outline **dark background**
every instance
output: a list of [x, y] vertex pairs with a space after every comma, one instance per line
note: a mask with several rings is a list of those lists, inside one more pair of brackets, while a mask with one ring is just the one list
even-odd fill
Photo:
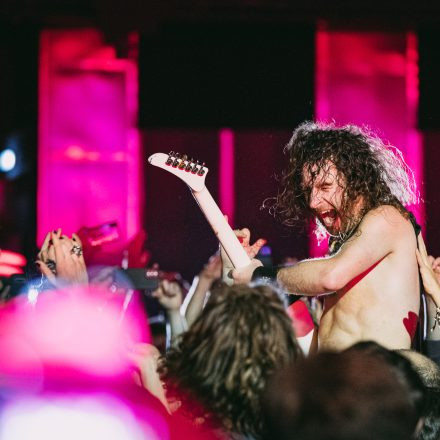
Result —
[[[189, 148], [210, 164], [210, 174], [207, 182], [214, 197], [218, 196], [217, 179], [217, 151], [209, 147], [217, 142], [213, 137], [213, 128], [228, 126], [236, 131], [237, 202], [236, 225], [251, 227], [255, 234], [269, 239], [273, 245], [276, 261], [287, 255], [305, 257], [307, 250], [307, 236], [284, 229], [258, 208], [264, 199], [274, 194], [276, 186], [273, 173], [283, 166], [282, 148], [294, 126], [299, 122], [313, 117], [314, 31], [319, 20], [326, 20], [336, 27], [379, 30], [414, 29], [419, 37], [420, 71], [420, 93], [419, 126], [424, 135], [427, 232], [432, 253], [440, 256], [440, 216], [438, 182], [440, 159], [438, 144], [440, 140], [440, 30], [440, 3], [436, 1], [414, 2], [388, 1], [353, 2], [345, 1], [204, 1], [170, 2], [98, 0], [63, 1], [51, 0], [3, 0], [0, 5], [0, 141], [4, 147], [12, 135], [19, 137], [24, 153], [22, 175], [6, 182], [0, 210], [0, 246], [20, 251], [31, 257], [35, 247], [37, 94], [38, 36], [41, 29], [48, 27], [99, 27], [121, 56], [127, 54], [127, 34], [135, 29], [141, 34], [139, 58], [140, 78], [139, 126], [149, 132], [143, 142], [146, 155], [154, 151], [167, 150], [170, 143], [180, 142], [183, 148]], [[195, 209], [181, 209], [195, 203], [182, 183], [152, 171], [146, 174], [146, 197], [145, 226], [149, 234], [149, 244], [156, 260], [169, 262], [170, 268], [182, 266], [182, 255], [190, 255], [192, 261], [185, 261], [183, 271], [188, 273], [200, 266], [216, 247], [216, 243], [201, 213]], [[151, 179], [167, 189], [158, 193], [151, 190]], [[286, 49], [295, 56], [285, 57]]]

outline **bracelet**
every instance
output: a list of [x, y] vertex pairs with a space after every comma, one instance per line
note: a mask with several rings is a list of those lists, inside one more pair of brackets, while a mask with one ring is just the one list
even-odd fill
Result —
[[440, 307], [438, 306], [436, 306], [436, 311], [434, 319], [434, 324], [432, 328], [430, 330], [432, 331], [430, 332], [434, 331], [437, 325], [440, 327]]

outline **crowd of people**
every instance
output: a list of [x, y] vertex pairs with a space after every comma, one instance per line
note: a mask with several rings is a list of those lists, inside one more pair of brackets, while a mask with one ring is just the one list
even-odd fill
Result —
[[[276, 268], [263, 266], [257, 255], [262, 241], [251, 244], [249, 229], [235, 231], [251, 259], [250, 266], [234, 270], [225, 251], [210, 258], [188, 290], [178, 282], [164, 276], [150, 294], [164, 309], [169, 330], [167, 344], [156, 343], [133, 288], [116, 286], [112, 276], [93, 276], [85, 261], [80, 236], [65, 236], [60, 229], [49, 232], [38, 255], [37, 265], [52, 287], [31, 304], [23, 296], [5, 303], [0, 311], [0, 419], [0, 439], [18, 439], [32, 432], [33, 438], [145, 438], [341, 440], [440, 439], [440, 259], [429, 255], [413, 215], [404, 207], [417, 199], [410, 175], [399, 152], [359, 127], [305, 123], [296, 129], [286, 148], [288, 164], [278, 196], [270, 204], [270, 210], [288, 223], [315, 220], [319, 237], [329, 234], [329, 256]], [[300, 336], [301, 317], [288, 312], [288, 296], [295, 295], [314, 328], [312, 342], [305, 348]], [[317, 314], [311, 307], [311, 298], [323, 308]], [[46, 402], [51, 402], [52, 417], [45, 417]], [[69, 416], [54, 411], [68, 406]], [[84, 419], [96, 415], [93, 423]]]

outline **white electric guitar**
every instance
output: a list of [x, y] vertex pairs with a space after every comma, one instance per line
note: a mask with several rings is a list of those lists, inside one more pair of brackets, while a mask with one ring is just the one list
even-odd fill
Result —
[[251, 261], [211, 195], [205, 185], [205, 179], [209, 170], [204, 163], [190, 159], [187, 156], [171, 151], [168, 155], [163, 153], [155, 153], [148, 158], [149, 163], [173, 174], [185, 182], [189, 188], [212, 228], [233, 264], [235, 268], [239, 269], [248, 265]]

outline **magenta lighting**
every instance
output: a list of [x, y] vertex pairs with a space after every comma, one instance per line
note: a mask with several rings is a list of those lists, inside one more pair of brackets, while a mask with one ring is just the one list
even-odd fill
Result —
[[78, 230], [83, 226], [92, 226], [114, 220], [118, 222], [122, 242], [126, 242], [139, 231], [141, 222], [140, 193], [140, 152], [137, 125], [138, 94], [137, 89], [137, 59], [117, 58], [115, 49], [107, 44], [102, 34], [96, 29], [72, 29], [68, 30], [44, 30], [40, 39], [39, 76], [38, 199], [37, 230], [37, 242], [41, 243], [47, 231], [62, 226], [65, 233], [69, 234]]
[[[334, 121], [338, 125], [350, 124], [365, 125], [374, 131], [382, 138], [398, 148], [402, 152], [406, 162], [413, 171], [418, 190], [422, 191], [421, 185], [423, 169], [422, 165], [423, 155], [420, 135], [416, 127], [416, 120], [419, 95], [418, 90], [418, 52], [416, 35], [411, 32], [356, 32], [332, 30], [327, 29], [325, 23], [321, 23], [316, 34], [316, 58], [315, 87], [316, 91], [315, 116], [318, 121]], [[310, 256], [324, 256], [327, 247], [324, 241], [319, 246], [313, 234], [310, 243]], [[416, 216], [420, 224], [424, 224], [424, 206], [420, 204], [408, 207]]]

